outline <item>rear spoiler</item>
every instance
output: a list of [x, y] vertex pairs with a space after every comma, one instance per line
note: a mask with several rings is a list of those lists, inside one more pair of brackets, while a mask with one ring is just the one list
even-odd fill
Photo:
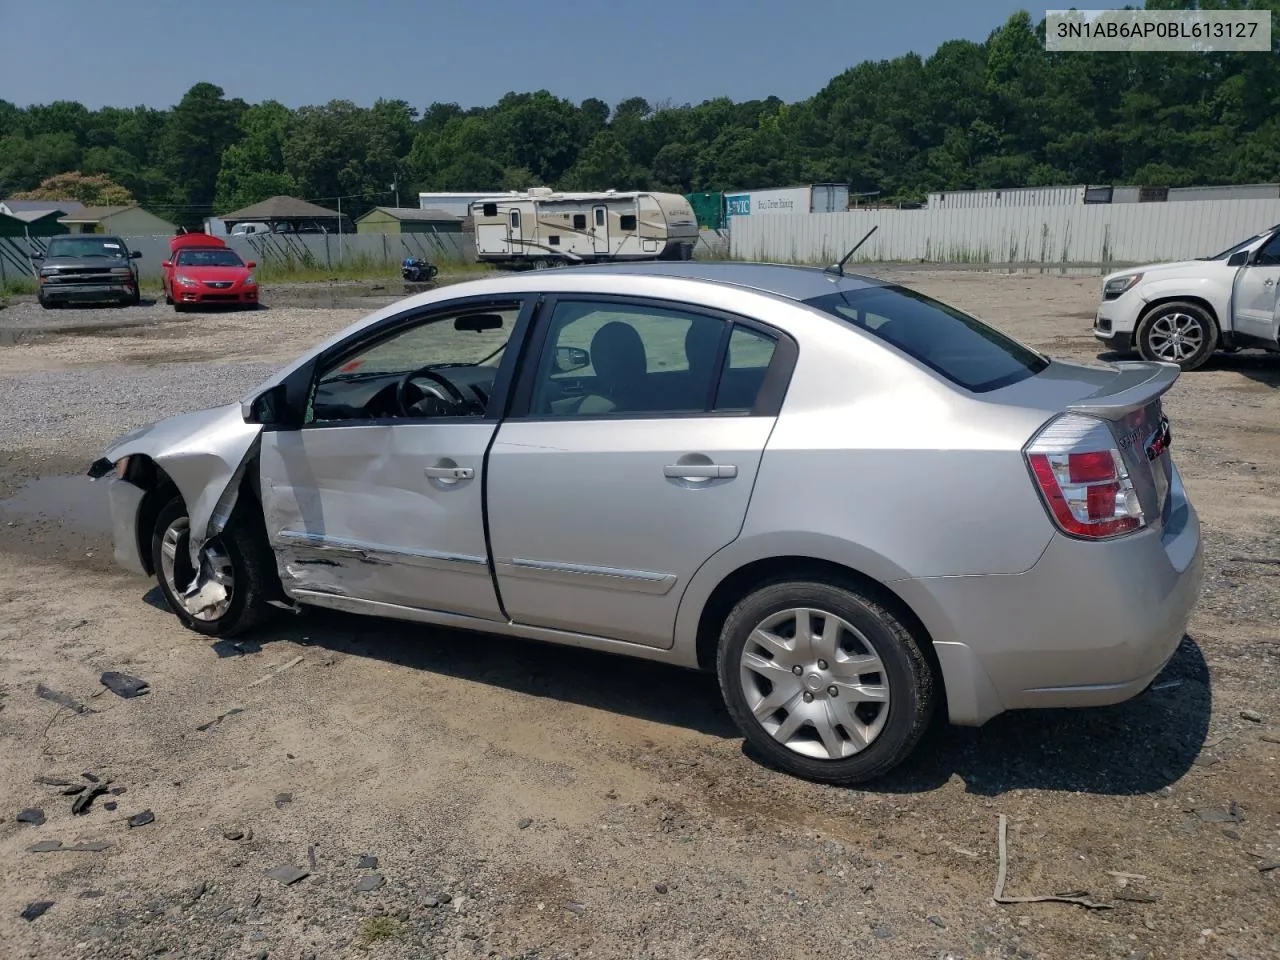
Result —
[[1111, 420], [1118, 420], [1145, 407], [1170, 389], [1182, 371], [1177, 364], [1165, 362], [1124, 361], [1110, 364], [1119, 372], [1117, 378], [1097, 393], [1068, 405], [1066, 411]]

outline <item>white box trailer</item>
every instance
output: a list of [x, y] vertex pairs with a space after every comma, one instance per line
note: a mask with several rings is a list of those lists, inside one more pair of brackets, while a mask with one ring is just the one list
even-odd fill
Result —
[[848, 208], [849, 198], [849, 185], [828, 183], [796, 187], [761, 190], [737, 193], [725, 193], [726, 218], [749, 215], [796, 214], [845, 212]]
[[696, 218], [687, 198], [678, 194], [645, 192], [557, 193], [547, 188], [534, 188], [525, 193], [485, 198], [471, 203], [477, 261], [505, 266], [543, 268], [568, 264], [646, 260], [690, 260], [699, 233]]

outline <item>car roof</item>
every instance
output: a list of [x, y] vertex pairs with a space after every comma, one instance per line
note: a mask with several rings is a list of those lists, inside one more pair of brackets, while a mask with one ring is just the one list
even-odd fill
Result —
[[631, 263], [615, 263], [579, 266], [556, 271], [558, 275], [573, 274], [579, 275], [618, 274], [692, 279], [749, 288], [800, 302], [835, 292], [846, 292], [890, 285], [887, 281], [849, 273], [839, 274], [823, 268], [752, 262], [644, 261]]

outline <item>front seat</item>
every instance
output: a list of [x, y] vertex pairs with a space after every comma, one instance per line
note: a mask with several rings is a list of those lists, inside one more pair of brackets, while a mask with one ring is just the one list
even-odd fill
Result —
[[593, 335], [590, 346], [590, 356], [596, 379], [593, 391], [585, 395], [573, 411], [576, 415], [586, 415], [628, 411], [646, 408], [644, 390], [647, 372], [647, 359], [642, 339], [632, 325], [619, 321], [609, 321]]

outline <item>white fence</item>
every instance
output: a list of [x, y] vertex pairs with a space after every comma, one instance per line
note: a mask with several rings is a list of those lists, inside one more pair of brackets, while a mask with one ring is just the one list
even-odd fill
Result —
[[1169, 203], [1141, 203], [965, 209], [863, 210], [846, 213], [734, 217], [730, 233], [730, 255], [739, 259], [824, 264], [837, 261], [875, 225], [879, 229], [854, 255], [853, 261], [870, 262], [917, 261], [942, 263], [1098, 266], [1186, 259], [1212, 255], [1280, 221], [1280, 200], [1222, 200]]
[[[454, 262], [464, 259], [463, 234], [412, 233], [408, 234], [363, 234], [345, 235], [301, 234], [263, 234], [251, 237], [221, 237], [247, 261], [252, 260], [269, 269], [286, 270], [293, 268], [326, 269], [396, 266], [406, 257], [419, 257], [435, 262], [447, 261]], [[0, 241], [0, 282], [34, 276], [28, 254], [42, 251], [50, 238], [7, 238]], [[122, 237], [129, 249], [140, 251], [143, 257], [136, 261], [142, 278], [160, 279], [162, 262], [169, 256], [171, 236]]]

